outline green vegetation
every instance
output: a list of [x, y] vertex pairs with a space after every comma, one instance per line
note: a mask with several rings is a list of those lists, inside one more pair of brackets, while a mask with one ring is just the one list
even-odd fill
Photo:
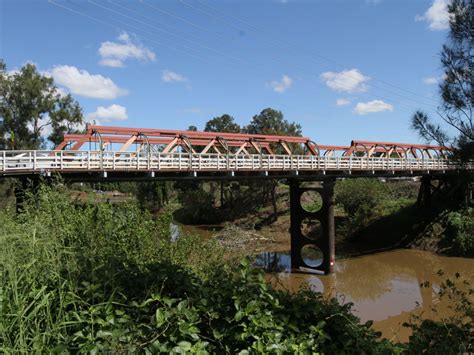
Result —
[[371, 223], [384, 216], [399, 212], [401, 208], [409, 206], [415, 202], [416, 186], [409, 182], [385, 183], [377, 179], [365, 178], [357, 178], [355, 179], [346, 179], [342, 181], [338, 181], [336, 185], [335, 198], [337, 204], [342, 207], [347, 216], [346, 229], [356, 233], [368, 227]]
[[61, 143], [64, 133], [76, 133], [80, 128], [83, 122], [82, 110], [79, 105], [70, 94], [62, 95], [56, 86], [52, 78], [39, 73], [35, 65], [28, 63], [17, 72], [11, 73], [7, 72], [6, 65], [0, 59], [0, 119], [0, 149], [37, 149], [44, 147], [46, 143], [42, 135], [48, 127], [52, 129], [48, 139], [55, 144]]
[[363, 325], [350, 312], [350, 305], [341, 306], [334, 300], [326, 300], [319, 294], [304, 290], [292, 294], [271, 289], [264, 280], [262, 272], [252, 269], [246, 261], [236, 269], [231, 261], [223, 261], [223, 250], [213, 242], [206, 242], [197, 237], [183, 236], [175, 242], [170, 241], [170, 215], [162, 214], [156, 219], [133, 203], [116, 204], [102, 203], [87, 205], [71, 201], [60, 187], [41, 186], [36, 194], [28, 193], [23, 213], [15, 216], [11, 210], [0, 211], [1, 232], [0, 237], [1, 294], [0, 341], [2, 352], [152, 352], [198, 352], [202, 353], [221, 352], [353, 352], [378, 353], [392, 349], [392, 344], [378, 339], [378, 335], [370, 329], [370, 323]]
[[[471, 354], [474, 350], [474, 325], [473, 321], [474, 313], [474, 305], [472, 301], [472, 297], [474, 290], [468, 280], [462, 280], [459, 274], [455, 274], [453, 279], [448, 279], [439, 286], [438, 296], [441, 298], [448, 298], [452, 300], [454, 304], [453, 308], [454, 314], [449, 317], [442, 317], [439, 321], [427, 320], [421, 321], [420, 317], [413, 317], [412, 321], [403, 325], [412, 329], [413, 335], [410, 337], [409, 346], [410, 353], [416, 354], [422, 352], [426, 353], [447, 354]], [[422, 287], [431, 287], [427, 281]], [[434, 306], [432, 310], [436, 315], [438, 310]], [[437, 275], [442, 276], [443, 272], [440, 270]], [[463, 287], [458, 287], [461, 282]]]
[[460, 211], [451, 211], [446, 213], [446, 239], [452, 243], [455, 250], [461, 255], [467, 255], [474, 256], [474, 208], [468, 208]]
[[421, 111], [416, 112], [412, 119], [412, 126], [419, 134], [423, 138], [428, 141], [434, 141], [441, 145], [455, 147], [455, 154], [460, 158], [467, 161], [474, 158], [474, 129], [472, 115], [474, 111], [474, 92], [472, 72], [474, 67], [474, 57], [471, 52], [474, 41], [474, 29], [473, 5], [472, 0], [451, 0], [448, 5], [450, 29], [448, 39], [441, 52], [441, 64], [444, 71], [444, 76], [439, 88], [441, 95], [442, 103], [437, 112], [445, 128]]

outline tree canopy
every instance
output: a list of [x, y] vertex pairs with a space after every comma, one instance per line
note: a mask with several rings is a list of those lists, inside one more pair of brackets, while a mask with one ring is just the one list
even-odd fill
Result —
[[207, 122], [205, 126], [204, 131], [209, 132], [218, 132], [233, 133], [237, 133], [241, 131], [241, 127], [235, 122], [233, 117], [227, 114], [220, 115], [222, 116], [215, 117]]
[[60, 142], [64, 134], [76, 132], [81, 126], [83, 122], [82, 110], [79, 105], [70, 94], [62, 94], [55, 85], [52, 78], [38, 72], [36, 66], [28, 63], [18, 71], [8, 72], [4, 62], [0, 60], [0, 115], [3, 119], [0, 129], [0, 146], [12, 149], [37, 149], [43, 147], [46, 142], [45, 135], [48, 134], [47, 139], [56, 144]]
[[287, 135], [296, 136], [302, 136], [302, 129], [301, 125], [294, 122], [291, 123], [285, 119], [282, 112], [271, 108], [266, 108], [252, 118], [252, 120], [244, 129], [245, 133], [256, 134]]
[[[465, 158], [474, 156], [474, 128], [472, 118], [474, 106], [474, 87], [473, 83], [474, 61], [473, 47], [474, 43], [474, 31], [473, 0], [454, 0], [447, 6], [450, 17], [450, 29], [447, 43], [442, 47], [441, 62], [444, 73], [443, 81], [439, 84], [442, 103], [438, 109], [438, 116], [448, 125], [444, 127], [433, 121], [425, 112], [417, 111], [412, 118], [412, 127], [417, 130], [421, 137], [428, 141], [434, 141], [445, 146], [450, 145], [459, 150]], [[456, 132], [453, 136], [447, 132], [446, 127], [450, 127]]]

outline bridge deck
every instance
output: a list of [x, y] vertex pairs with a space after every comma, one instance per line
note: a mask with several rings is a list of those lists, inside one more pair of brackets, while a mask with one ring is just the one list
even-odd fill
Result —
[[339, 157], [304, 155], [267, 155], [255, 154], [247, 155], [187, 153], [171, 153], [76, 151], [33, 151], [0, 151], [0, 175], [6, 176], [21, 175], [47, 174], [51, 173], [76, 174], [92, 172], [100, 172], [121, 173], [122, 176], [139, 172], [152, 172], [158, 174], [192, 172], [196, 175], [215, 173], [242, 174], [253, 172], [263, 172], [267, 174], [329, 173], [336, 174], [361, 174], [386, 173], [408, 175], [422, 175], [428, 172], [443, 173], [461, 168], [459, 164], [443, 158], [426, 158], [420, 159], [406, 158], [367, 157], [345, 156]]

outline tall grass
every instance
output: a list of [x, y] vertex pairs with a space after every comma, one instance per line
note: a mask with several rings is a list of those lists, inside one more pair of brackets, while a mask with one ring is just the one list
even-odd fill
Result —
[[342, 353], [379, 353], [395, 349], [390, 343], [378, 339], [379, 335], [370, 329], [370, 323], [361, 324], [350, 311], [351, 305], [340, 306], [335, 300], [326, 300], [319, 294], [304, 290], [296, 294], [272, 290], [265, 281], [262, 272], [254, 269], [246, 261], [236, 271], [223, 262], [223, 250], [216, 244], [188, 236], [171, 243], [169, 233], [170, 215], [161, 215], [157, 220], [133, 203], [116, 205], [104, 203], [89, 205], [74, 202], [58, 187], [42, 187], [34, 194], [28, 194], [23, 214], [16, 215], [11, 211], [0, 211], [0, 352], [5, 353], [90, 353], [269, 353]]
[[71, 342], [71, 334], [83, 327], [84, 316], [92, 305], [104, 304], [116, 298], [118, 293], [130, 299], [141, 299], [152, 293], [157, 285], [156, 280], [149, 282], [153, 275], [148, 272], [150, 267], [161, 263], [185, 265], [189, 258], [194, 262], [186, 267], [199, 275], [219, 263], [220, 252], [216, 252], [218, 246], [210, 242], [202, 242], [196, 237], [185, 237], [174, 243], [170, 243], [169, 232], [170, 215], [163, 215], [157, 220], [133, 203], [116, 206], [110, 204], [84, 205], [70, 201], [68, 196], [58, 187], [53, 188], [42, 186], [36, 194], [28, 192], [23, 214], [17, 215], [11, 210], [0, 210], [0, 351], [25, 352], [51, 350]]

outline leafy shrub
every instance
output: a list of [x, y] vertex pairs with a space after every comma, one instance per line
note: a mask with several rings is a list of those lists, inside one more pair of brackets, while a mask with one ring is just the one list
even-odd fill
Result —
[[177, 219], [187, 224], [202, 224], [200, 223], [211, 224], [222, 219], [220, 210], [214, 206], [214, 200], [213, 191], [209, 192], [204, 190], [201, 185], [197, 185], [181, 189], [178, 198], [182, 208], [176, 212]]
[[364, 178], [358, 178], [354, 179], [347, 179], [337, 182], [335, 198], [337, 204], [341, 205], [349, 218], [350, 225], [357, 229], [367, 226], [374, 218], [378, 216], [383, 201], [388, 197], [389, 191], [386, 185], [376, 179]]
[[445, 218], [446, 230], [446, 237], [458, 254], [463, 255], [474, 255], [474, 208], [468, 208], [464, 210], [448, 212]]

